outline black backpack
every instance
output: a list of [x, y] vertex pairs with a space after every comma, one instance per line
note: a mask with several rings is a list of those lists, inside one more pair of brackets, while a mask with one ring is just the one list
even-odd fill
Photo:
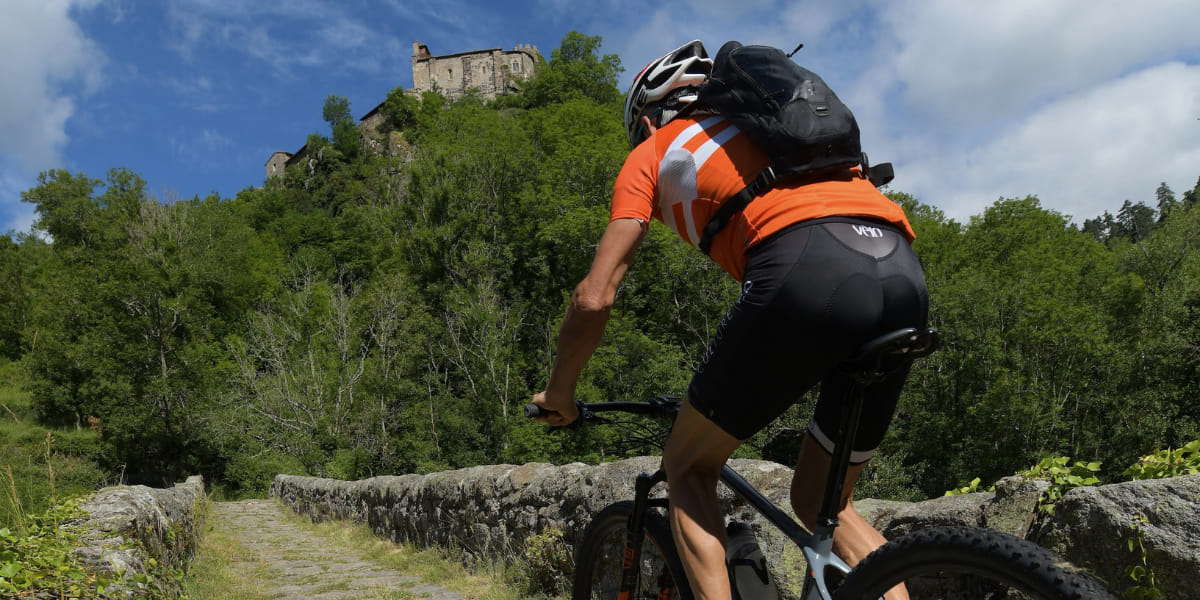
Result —
[[864, 175], [878, 187], [890, 182], [894, 175], [890, 162], [869, 167], [866, 155], [861, 151], [859, 129], [852, 113], [818, 75], [800, 66], [780, 49], [766, 46], [744, 46], [733, 40], [723, 45], [716, 55], [711, 75], [699, 89], [698, 103], [727, 118], [757, 144], [772, 161], [747, 187], [725, 201], [703, 229], [700, 244], [701, 251], [709, 253], [713, 237], [752, 200], [766, 192], [778, 181], [786, 177], [817, 181], [848, 177], [851, 167], [861, 166]]

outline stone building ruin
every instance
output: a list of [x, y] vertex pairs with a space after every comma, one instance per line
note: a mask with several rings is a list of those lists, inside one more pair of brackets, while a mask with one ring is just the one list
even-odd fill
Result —
[[525, 78], [532, 73], [540, 57], [536, 48], [531, 45], [523, 44], [510, 51], [504, 51], [498, 48], [432, 57], [427, 45], [414, 41], [413, 45], [412, 66], [414, 92], [437, 91], [452, 101], [459, 98], [471, 90], [475, 90], [482, 98], [493, 99], [499, 95], [516, 91], [515, 80]]
[[[436, 91], [452, 102], [471, 92], [486, 100], [520, 90], [516, 82], [532, 75], [541, 57], [536, 47], [528, 44], [522, 44], [509, 51], [497, 48], [437, 56], [432, 55], [427, 45], [414, 40], [412, 60], [413, 87], [405, 93], [418, 96], [424, 92]], [[307, 157], [307, 145], [295, 152], [275, 151], [266, 163], [266, 175], [268, 179], [282, 176], [288, 166], [299, 163]], [[365, 140], [369, 141], [383, 119], [381, 102], [360, 119], [359, 127]], [[377, 143], [371, 143], [373, 151], [381, 151]]]

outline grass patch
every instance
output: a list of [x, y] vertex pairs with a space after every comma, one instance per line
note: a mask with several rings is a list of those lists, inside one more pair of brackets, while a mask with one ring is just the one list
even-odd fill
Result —
[[23, 528], [26, 515], [42, 513], [50, 509], [57, 498], [74, 497], [97, 491], [109, 476], [96, 461], [102, 452], [98, 433], [89, 430], [49, 429], [36, 424], [29, 394], [23, 390], [24, 379], [16, 363], [0, 364], [0, 482], [3, 488], [0, 494], [0, 526], [16, 530]]
[[218, 599], [239, 600], [268, 600], [275, 597], [263, 584], [271, 570], [269, 564], [255, 560], [253, 552], [249, 551], [235, 531], [214, 526], [212, 513], [210, 509], [206, 516], [205, 528], [183, 583], [184, 594], [192, 600]]

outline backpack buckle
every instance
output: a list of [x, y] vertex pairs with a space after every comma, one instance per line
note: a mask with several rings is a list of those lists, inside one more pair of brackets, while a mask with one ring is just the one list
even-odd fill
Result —
[[746, 188], [750, 190], [751, 198], [757, 197], [769, 190], [774, 183], [778, 180], [778, 176], [772, 165], [765, 168], [756, 176], [753, 182]]

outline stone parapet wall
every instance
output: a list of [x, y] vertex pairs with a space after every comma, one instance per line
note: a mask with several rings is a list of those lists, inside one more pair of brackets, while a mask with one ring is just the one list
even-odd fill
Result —
[[[198, 475], [168, 489], [159, 489], [142, 486], [121, 486], [104, 489], [80, 507], [87, 516], [72, 524], [81, 527], [80, 546], [74, 551], [96, 574], [123, 577], [124, 584], [110, 587], [105, 597], [144, 597], [147, 588], [153, 588], [153, 592], [170, 594], [177, 591], [178, 581], [159, 581], [160, 569], [152, 568], [148, 560], [152, 558], [160, 565], [181, 568], [191, 559], [201, 532], [203, 502], [205, 498], [203, 479]], [[144, 576], [140, 582], [134, 580], [135, 575]]]
[[[566, 549], [573, 548], [592, 515], [611, 502], [632, 499], [635, 475], [657, 469], [659, 459], [643, 457], [596, 466], [538, 464], [484, 466], [425, 475], [386, 476], [354, 481], [277, 475], [270, 494], [298, 512], [316, 520], [341, 519], [367, 523], [377, 535], [423, 547], [442, 546], [460, 549], [470, 558], [513, 560], [524, 556], [533, 537], [543, 546], [548, 534]], [[864, 500], [856, 503], [860, 512], [887, 536], [894, 537], [928, 526], [959, 525], [987, 527], [1031, 539], [1094, 571], [1118, 596], [1130, 583], [1123, 570], [1141, 560], [1127, 548], [1136, 514], [1147, 517], [1141, 532], [1152, 568], [1161, 573], [1157, 584], [1167, 597], [1200, 598], [1200, 583], [1194, 576], [1200, 569], [1200, 475], [1079, 489], [1068, 492], [1051, 519], [1035, 520], [1037, 501], [1047, 484], [1013, 477], [998, 482], [997, 491], [946, 497], [915, 503]], [[732, 518], [753, 523], [765, 552], [780, 572], [775, 575], [786, 596], [798, 593], [803, 556], [739, 500], [723, 489], [722, 501]], [[786, 508], [792, 470], [766, 461], [734, 460], [732, 465], [776, 504]], [[540, 580], [553, 580], [553, 574], [533, 573]]]

